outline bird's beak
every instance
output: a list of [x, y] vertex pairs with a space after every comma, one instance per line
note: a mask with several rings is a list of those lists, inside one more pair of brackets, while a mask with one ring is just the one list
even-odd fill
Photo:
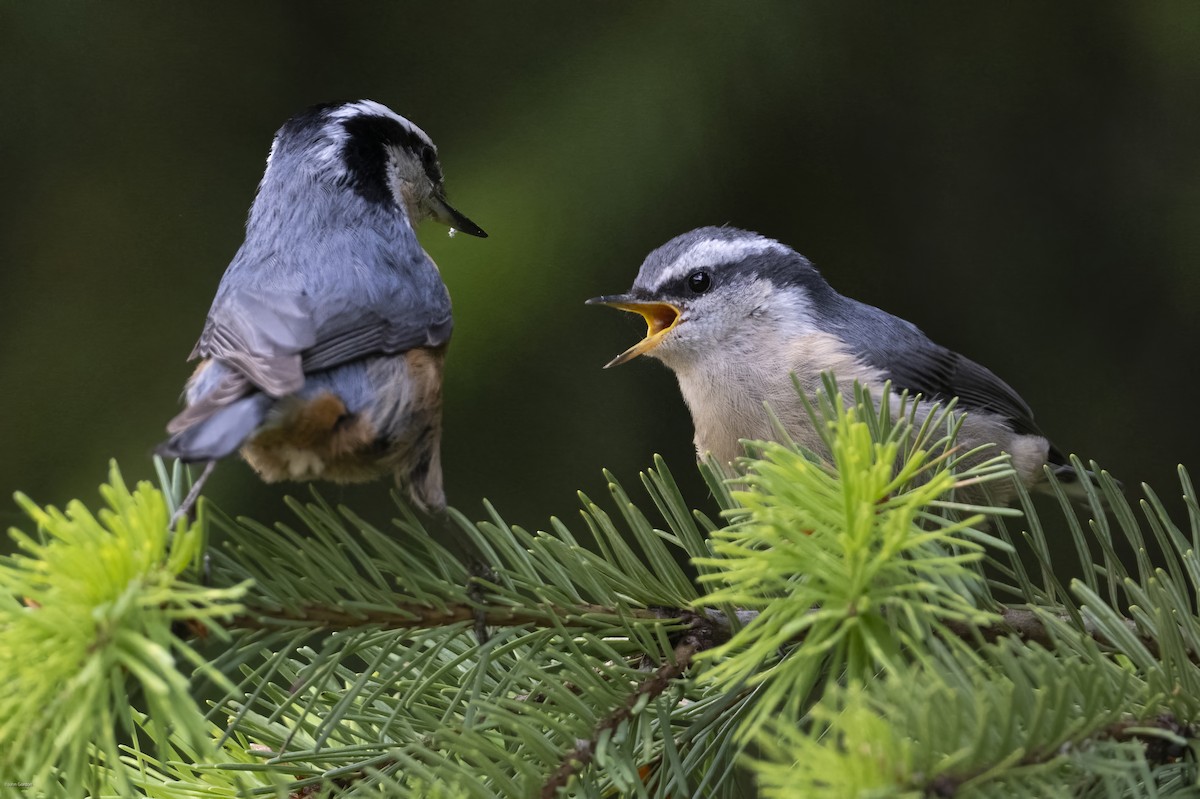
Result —
[[610, 295], [593, 298], [586, 301], [590, 305], [604, 305], [640, 315], [646, 320], [648, 328], [646, 337], [606, 364], [604, 368], [609, 368], [626, 362], [655, 348], [679, 322], [682, 312], [677, 306], [668, 303], [640, 300], [628, 295]]
[[469, 235], [485, 238], [489, 235], [477, 225], [460, 212], [454, 208], [443, 198], [436, 195], [433, 200], [433, 218], [442, 223]]

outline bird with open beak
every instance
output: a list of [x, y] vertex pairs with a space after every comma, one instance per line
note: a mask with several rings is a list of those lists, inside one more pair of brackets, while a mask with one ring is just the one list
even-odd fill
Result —
[[[996, 455], [994, 446], [1008, 453], [1020, 480], [1031, 489], [1044, 483], [1047, 464], [1065, 484], [1079, 479], [1066, 457], [1041, 433], [1027, 404], [1012, 388], [985, 367], [928, 339], [915, 325], [836, 292], [805, 257], [785, 245], [755, 233], [728, 227], [704, 227], [678, 236], [649, 254], [628, 293], [597, 297], [587, 301], [642, 315], [647, 324], [647, 336], [608, 363], [611, 368], [644, 354], [660, 360], [675, 372], [694, 423], [697, 455], [709, 453], [725, 465], [744, 454], [743, 440], [769, 440], [776, 435], [768, 406], [794, 441], [815, 453], [829, 454], [796, 395], [792, 375], [810, 397], [822, 386], [822, 373], [832, 373], [843, 386], [860, 383], [878, 397], [890, 380], [891, 390], [943, 402], [958, 397], [957, 410], [966, 414], [957, 440], [964, 452], [982, 447], [979, 460]], [[1008, 502], [1016, 488], [998, 499]]]

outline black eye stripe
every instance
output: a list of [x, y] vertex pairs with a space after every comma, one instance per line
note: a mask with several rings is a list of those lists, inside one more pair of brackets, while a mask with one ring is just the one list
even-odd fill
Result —
[[435, 148], [420, 135], [391, 118], [372, 114], [361, 114], [346, 118], [341, 124], [348, 135], [341, 147], [341, 155], [350, 179], [350, 184], [359, 195], [370, 201], [390, 205], [395, 201], [386, 182], [389, 148], [394, 147], [406, 151], [410, 157], [418, 159], [425, 174], [435, 186], [440, 186], [443, 179]]

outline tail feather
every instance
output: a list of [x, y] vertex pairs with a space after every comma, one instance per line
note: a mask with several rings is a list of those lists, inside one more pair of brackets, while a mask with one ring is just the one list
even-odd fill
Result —
[[263, 423], [273, 400], [269, 396], [255, 392], [223, 407], [206, 417], [177, 432], [157, 448], [158, 454], [165, 458], [177, 458], [186, 462], [210, 461], [222, 458], [235, 452]]

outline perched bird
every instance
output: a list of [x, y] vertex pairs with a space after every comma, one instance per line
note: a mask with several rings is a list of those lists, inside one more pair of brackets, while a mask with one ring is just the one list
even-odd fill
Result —
[[1029, 407], [1016, 392], [988, 369], [928, 339], [916, 326], [879, 309], [838, 294], [806, 258], [785, 245], [752, 232], [726, 227], [703, 227], [679, 236], [648, 254], [629, 293], [595, 298], [587, 301], [643, 315], [648, 325], [647, 337], [607, 364], [614, 367], [644, 353], [660, 360], [674, 371], [693, 419], [697, 454], [710, 453], [726, 465], [745, 452], [739, 439], [770, 440], [774, 434], [763, 404], [767, 402], [795, 442], [820, 453], [825, 447], [796, 396], [792, 373], [810, 396], [820, 387], [822, 373], [831, 372], [844, 387], [857, 381], [878, 397], [886, 380], [894, 390], [943, 401], [958, 397], [958, 410], [967, 413], [957, 441], [967, 450], [992, 443], [1007, 453], [1021, 481], [1031, 487], [1043, 480], [1046, 463], [1068, 484], [1078, 477], [1066, 459], [1039, 430]]
[[437, 268], [418, 242], [413, 228], [428, 217], [482, 238], [486, 233], [447, 203], [436, 148], [424, 131], [376, 101], [362, 101], [315, 106], [291, 118], [276, 133], [247, 223], [245, 239], [223, 276], [199, 340], [189, 359], [202, 358], [185, 389], [186, 408], [168, 423], [169, 438], [158, 452], [190, 462], [217, 460], [238, 450], [265, 480], [365, 481], [391, 472], [419, 505], [437, 510], [445, 505], [440, 462], [443, 360], [452, 329], [450, 298]]

